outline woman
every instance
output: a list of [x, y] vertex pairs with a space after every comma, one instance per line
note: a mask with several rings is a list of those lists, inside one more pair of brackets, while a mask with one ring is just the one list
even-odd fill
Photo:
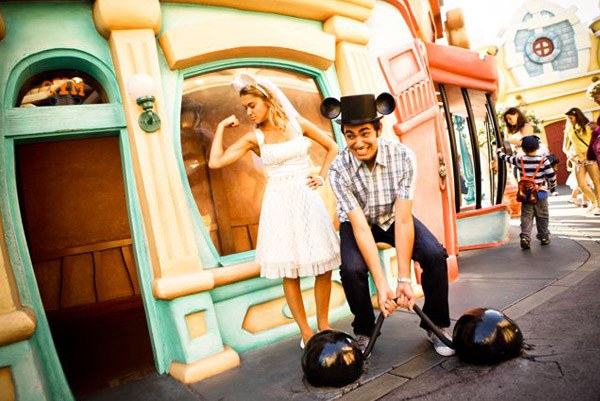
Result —
[[533, 135], [534, 131], [532, 125], [528, 121], [527, 117], [518, 108], [512, 107], [504, 111], [503, 117], [507, 130], [507, 135], [506, 139], [521, 155], [520, 147], [522, 138], [526, 136]]
[[[512, 107], [503, 112], [503, 117], [506, 127], [505, 143], [508, 142], [511, 146], [511, 153], [515, 153], [522, 156], [524, 153], [521, 148], [521, 142], [524, 136], [533, 135], [533, 127], [529, 123], [527, 117], [517, 107]], [[518, 169], [514, 166], [513, 171], [513, 176], [518, 182], [519, 173]]]
[[[587, 154], [592, 135], [592, 130], [588, 123], [588, 119], [579, 108], [574, 107], [570, 109], [565, 113], [567, 117], [567, 126], [565, 130], [563, 145], [563, 151], [567, 157], [572, 163], [578, 187], [583, 193], [586, 198], [590, 200], [587, 211], [595, 213], [599, 212], [597, 200], [600, 199], [600, 172], [597, 161], [587, 161]], [[594, 188], [594, 193], [587, 184], [586, 176], [588, 173]]]
[[[332, 139], [312, 123], [300, 116], [282, 92], [270, 80], [241, 73], [232, 84], [239, 94], [241, 102], [255, 128], [247, 133], [224, 151], [223, 146], [223, 133], [225, 128], [240, 125], [234, 114], [221, 121], [218, 125], [211, 148], [209, 163], [210, 168], [221, 168], [237, 161], [250, 150], [261, 156], [268, 178], [262, 203], [256, 251], [256, 261], [261, 267], [261, 276], [274, 279], [283, 278], [284, 293], [293, 316], [302, 334], [301, 348], [314, 333], [307, 321], [300, 285], [300, 277], [316, 276], [314, 289], [319, 331], [330, 329], [328, 318], [331, 283], [331, 271], [340, 265], [339, 240], [319, 195], [315, 190], [324, 185], [329, 165], [338, 153], [338, 147]], [[327, 153], [318, 175], [309, 175], [308, 149], [311, 143], [307, 138], [312, 139], [326, 149]]]
[[[596, 122], [591, 122], [588, 124], [589, 128], [593, 130], [588, 149], [587, 154], [586, 154], [588, 162], [592, 163], [595, 162], [598, 167], [600, 164], [600, 114]], [[587, 91], [588, 97], [592, 99], [596, 104], [600, 105], [600, 80], [599, 80], [590, 85]], [[600, 208], [597, 207], [594, 212], [594, 215], [599, 216], [600, 214]]]

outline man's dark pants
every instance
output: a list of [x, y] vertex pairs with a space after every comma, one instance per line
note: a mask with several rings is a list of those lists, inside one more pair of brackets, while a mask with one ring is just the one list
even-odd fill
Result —
[[[425, 302], [423, 308], [424, 313], [439, 327], [450, 327], [448, 299], [448, 281], [446, 260], [448, 256], [444, 248], [435, 237], [417, 218], [413, 216], [415, 236], [412, 259], [418, 262], [422, 270], [421, 283], [425, 297]], [[375, 323], [375, 316], [370, 297], [368, 281], [368, 268], [356, 242], [351, 224], [347, 221], [340, 224], [341, 254], [342, 263], [340, 270], [344, 291], [351, 310], [355, 317], [352, 324], [355, 334], [371, 336]], [[383, 242], [395, 247], [394, 234], [394, 223], [386, 232], [375, 224], [370, 228], [376, 242]], [[421, 327], [426, 328], [422, 321]]]

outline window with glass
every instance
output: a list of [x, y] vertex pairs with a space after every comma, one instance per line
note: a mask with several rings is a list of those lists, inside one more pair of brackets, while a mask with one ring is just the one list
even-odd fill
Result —
[[488, 95], [484, 92], [471, 89], [460, 88], [456, 86], [438, 84], [438, 89], [448, 125], [448, 129], [454, 161], [454, 169], [455, 177], [457, 211], [486, 207], [497, 204], [499, 184], [501, 180], [497, 170], [492, 166], [498, 139], [498, 134], [494, 112]]
[[36, 107], [92, 104], [107, 103], [108, 101], [107, 96], [101, 85], [94, 78], [89, 75], [77, 70], [65, 69], [42, 72], [32, 77], [24, 84], [17, 98], [17, 107]]
[[[267, 179], [259, 156], [250, 151], [244, 157], [231, 165], [220, 169], [208, 169], [208, 160], [213, 136], [219, 121], [233, 114], [239, 118], [240, 126], [226, 129], [223, 139], [224, 148], [228, 147], [254, 127], [241, 104], [238, 93], [230, 86], [236, 74], [246, 71], [254, 75], [267, 77], [280, 88], [303, 117], [309, 120], [333, 137], [331, 121], [321, 116], [319, 109], [323, 97], [314, 78], [300, 73], [277, 68], [244, 68], [219, 70], [184, 79], [181, 112], [181, 142], [183, 162], [191, 190], [204, 224], [218, 253], [222, 256], [230, 255], [255, 249], [263, 193]], [[318, 173], [327, 151], [314, 142], [309, 151], [312, 173]], [[320, 189], [323, 200], [331, 218], [335, 220], [335, 199], [329, 187]]]

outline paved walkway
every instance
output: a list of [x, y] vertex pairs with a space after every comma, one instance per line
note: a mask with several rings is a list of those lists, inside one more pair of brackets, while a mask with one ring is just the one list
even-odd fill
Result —
[[[300, 363], [299, 336], [260, 349], [241, 354], [242, 366], [186, 387], [168, 376], [151, 375], [141, 380], [88, 397], [87, 400], [224, 400], [361, 400], [442, 399], [529, 400], [533, 399], [566, 400], [599, 400], [600, 384], [596, 375], [600, 368], [600, 340], [594, 335], [600, 327], [600, 224], [600, 218], [586, 216], [583, 210], [568, 203], [568, 189], [562, 187], [559, 192], [566, 195], [550, 198], [552, 244], [542, 248], [536, 240], [529, 251], [522, 251], [518, 245], [519, 220], [511, 220], [511, 242], [501, 247], [460, 253], [459, 261], [460, 279], [450, 285], [450, 306], [453, 323], [467, 310], [476, 307], [490, 307], [501, 310], [518, 323], [525, 336], [525, 351], [522, 357], [491, 367], [478, 367], [461, 363], [456, 357], [443, 358], [435, 354], [418, 325], [419, 320], [414, 313], [399, 311], [385, 321], [382, 334], [361, 378], [358, 382], [341, 389], [321, 389], [310, 386], [303, 379]], [[350, 317], [332, 324], [336, 328], [350, 332]]]
[[[497, 259], [499, 248], [476, 252], [467, 256], [481, 262], [481, 256], [486, 258], [486, 273], [479, 275], [469, 267], [461, 271], [461, 280], [451, 285], [452, 296], [465, 295], [464, 288], [472, 286], [479, 295], [483, 282], [501, 276], [495, 289], [487, 288], [508, 303], [501, 309], [518, 323], [525, 336], [525, 350], [522, 357], [494, 366], [475, 366], [462, 363], [456, 358], [442, 358], [429, 351], [389, 371], [361, 387], [342, 396], [339, 400], [445, 400], [449, 399], [499, 401], [506, 400], [600, 400], [600, 382], [597, 378], [600, 367], [600, 338], [597, 334], [600, 327], [600, 218], [588, 217], [583, 211], [567, 203], [568, 197], [551, 198], [551, 227], [553, 243], [547, 248], [547, 255], [540, 255], [543, 249], [536, 243], [529, 252], [520, 250], [518, 243], [518, 220], [513, 221], [515, 227], [511, 231], [512, 239], [502, 253], [507, 268], [494, 274], [490, 265], [501, 267]], [[531, 293], [515, 302], [510, 302], [516, 287], [528, 283], [538, 286]], [[552, 275], [551, 271], [567, 273], [542, 285]], [[536, 264], [540, 265], [549, 269], [545, 276]], [[505, 276], [511, 271], [513, 284]], [[556, 256], [549, 262], [545, 256]]]

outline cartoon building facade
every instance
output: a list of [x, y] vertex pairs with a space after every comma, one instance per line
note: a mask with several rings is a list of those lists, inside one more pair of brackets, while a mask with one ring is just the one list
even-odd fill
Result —
[[[339, 129], [320, 116], [318, 108], [323, 97], [390, 91], [399, 103], [395, 114], [384, 118], [385, 135], [398, 138], [416, 152], [419, 165], [415, 212], [447, 248], [450, 280], [458, 278], [458, 250], [498, 245], [507, 239], [508, 209], [501, 202], [506, 172], [488, 169], [499, 135], [493, 105], [498, 82], [495, 60], [461, 48], [435, 44], [443, 35], [439, 1], [309, 0], [270, 1], [194, 0], [171, 2], [152, 0], [98, 0], [91, 2], [0, 2], [0, 138], [0, 205], [0, 399], [68, 400], [154, 372], [167, 373], [185, 383], [197, 381], [239, 365], [241, 353], [298, 333], [284, 298], [280, 281], [260, 278], [254, 255], [261, 198], [265, 180], [259, 159], [249, 154], [238, 163], [222, 170], [207, 169], [207, 153], [217, 121], [228, 115], [244, 113], [228, 83], [241, 69], [269, 77], [282, 89], [301, 113], [327, 131], [343, 147]], [[338, 274], [334, 275], [330, 315], [333, 320], [349, 314]], [[393, 248], [380, 251], [389, 278], [394, 276]], [[310, 315], [314, 322], [311, 279], [301, 282]], [[334, 199], [327, 187], [321, 193], [335, 224]], [[245, 121], [226, 141], [233, 141], [251, 126]], [[309, 154], [315, 166], [324, 154], [314, 145]], [[157, 112], [141, 118], [143, 108]], [[415, 285], [420, 272], [415, 266]]]
[[[550, 150], [554, 153], [562, 156], [562, 144], [565, 125], [565, 112], [572, 107], [578, 107], [591, 119], [596, 117], [599, 110], [597, 105], [585, 97], [585, 91], [592, 81], [600, 77], [598, 53], [598, 16], [588, 16], [592, 23], [588, 26], [577, 17], [575, 5], [567, 8], [549, 1], [534, 0], [526, 2], [514, 15], [512, 20], [502, 32], [502, 45], [498, 54], [499, 68], [501, 72], [499, 102], [522, 107], [542, 120], [544, 131]], [[559, 182], [564, 184], [568, 175], [564, 163], [560, 163], [558, 176]]]

